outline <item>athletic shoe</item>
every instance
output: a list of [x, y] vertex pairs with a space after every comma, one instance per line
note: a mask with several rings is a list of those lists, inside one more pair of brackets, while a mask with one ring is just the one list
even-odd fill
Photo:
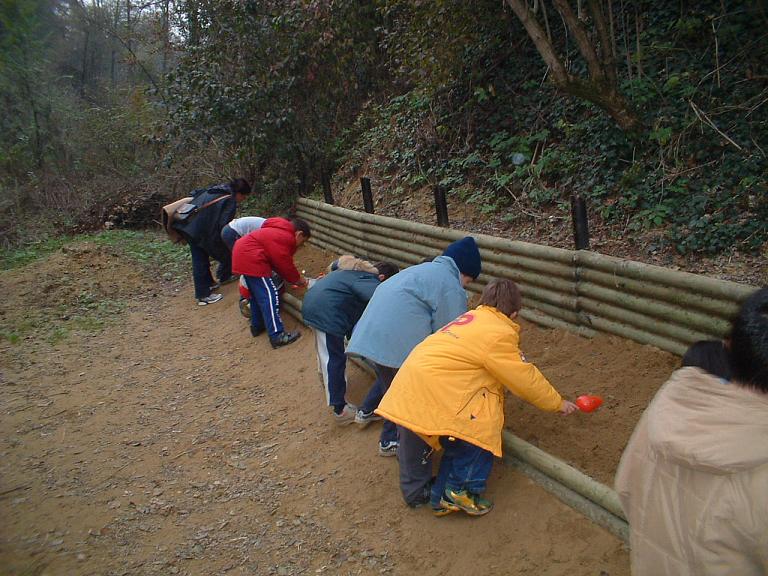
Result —
[[273, 349], [288, 345], [294, 342], [301, 336], [301, 332], [281, 332], [274, 337], [270, 338], [270, 342]]
[[365, 412], [362, 410], [358, 410], [355, 416], [354, 421], [363, 427], [365, 427], [373, 422], [382, 420], [382, 417], [374, 413], [373, 411], [369, 412]]
[[387, 457], [396, 456], [399, 443], [396, 441], [389, 441], [382, 443], [380, 441], [378, 448], [378, 455], [380, 456]]
[[432, 506], [432, 512], [435, 517], [442, 517], [450, 514], [459, 510], [458, 508], [450, 507], [446, 507], [442, 506], [442, 502], [436, 506]]
[[239, 308], [241, 315], [249, 319], [251, 318], [250, 301], [242, 297], [239, 302]]
[[264, 328], [257, 328], [252, 325], [250, 327], [250, 331], [253, 337], [257, 337], [258, 336], [264, 332]]
[[215, 282], [210, 286], [210, 290], [212, 291], [220, 288], [221, 287], [221, 283], [219, 282]]
[[355, 417], [357, 412], [357, 408], [353, 405], [347, 403], [339, 414], [334, 411], [332, 411], [336, 424], [340, 426], [345, 426], [350, 424], [355, 421]]
[[440, 507], [456, 511], [462, 510], [468, 514], [474, 516], [480, 516], [489, 512], [493, 507], [493, 503], [477, 495], [465, 490], [456, 491], [450, 489], [446, 489], [440, 501]]
[[198, 306], [204, 306], [215, 303], [219, 301], [223, 298], [223, 295], [218, 293], [212, 293], [208, 296], [197, 300]]

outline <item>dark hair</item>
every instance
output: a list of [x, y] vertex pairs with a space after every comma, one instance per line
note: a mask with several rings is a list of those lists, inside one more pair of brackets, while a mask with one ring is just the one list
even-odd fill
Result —
[[715, 376], [729, 380], [733, 377], [730, 365], [729, 355], [722, 341], [718, 340], [708, 340], [706, 341], [699, 341], [690, 346], [684, 355], [681, 364], [684, 367], [688, 366], [700, 368]]
[[309, 224], [304, 220], [300, 218], [294, 218], [289, 219], [293, 225], [296, 232], [301, 232], [307, 239], [311, 237], [311, 230]]
[[480, 298], [480, 304], [494, 307], [506, 315], [511, 317], [516, 312], [520, 310], [522, 303], [522, 299], [520, 291], [516, 283], [508, 279], [492, 279], [485, 287]]
[[389, 262], [380, 261], [375, 263], [374, 266], [378, 271], [378, 273], [385, 276], [385, 279], [387, 279], [395, 274], [399, 273], [399, 267], [393, 263]]
[[229, 186], [233, 194], [249, 195], [251, 192], [251, 187], [250, 183], [246, 180], [242, 178], [236, 178], [229, 181]]
[[768, 287], [763, 287], [750, 296], [742, 305], [736, 318], [733, 323], [730, 339], [730, 363], [735, 381], [743, 385], [768, 394]]

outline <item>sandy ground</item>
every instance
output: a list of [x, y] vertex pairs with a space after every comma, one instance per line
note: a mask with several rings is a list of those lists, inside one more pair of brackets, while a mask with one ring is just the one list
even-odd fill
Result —
[[[84, 285], [93, 297], [119, 289], [131, 302], [102, 331], [79, 331], [53, 345], [34, 333], [15, 344], [0, 339], [0, 572], [4, 574], [365, 574], [431, 575], [501, 574], [621, 576], [629, 573], [627, 551], [619, 541], [516, 472], [496, 462], [488, 491], [497, 508], [479, 520], [457, 514], [436, 520], [426, 509], [407, 509], [398, 495], [396, 459], [376, 456], [377, 426], [338, 428], [331, 419], [317, 375], [311, 332], [289, 347], [272, 351], [266, 337], [252, 338], [237, 308], [236, 285], [224, 286], [225, 300], [213, 306], [196, 307], [189, 285], [178, 291], [153, 284], [151, 278], [111, 253], [87, 246], [59, 253], [21, 269], [0, 273], [0, 289], [7, 295], [0, 309], [0, 322], [11, 325], [40, 312], [40, 306], [83, 296]], [[564, 394], [592, 392], [604, 395], [607, 403], [597, 413], [566, 418], [541, 413], [511, 397], [507, 403], [508, 424], [512, 431], [609, 484], [620, 454], [643, 407], [674, 366], [676, 359], [655, 349], [608, 337], [586, 340], [558, 330], [545, 330], [526, 324], [522, 348]], [[308, 246], [296, 258], [309, 275], [319, 272], [332, 255]], [[361, 400], [371, 382], [368, 375], [350, 367], [350, 400]]]

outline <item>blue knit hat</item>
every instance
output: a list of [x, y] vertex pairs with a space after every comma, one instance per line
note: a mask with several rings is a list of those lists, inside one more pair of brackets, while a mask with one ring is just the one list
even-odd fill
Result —
[[452, 243], [444, 250], [443, 255], [452, 258], [456, 264], [460, 272], [475, 279], [480, 275], [481, 269], [481, 259], [478, 247], [473, 237], [468, 236]]

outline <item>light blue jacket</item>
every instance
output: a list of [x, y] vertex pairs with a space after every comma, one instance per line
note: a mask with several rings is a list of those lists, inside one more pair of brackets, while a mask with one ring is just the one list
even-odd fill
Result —
[[399, 369], [413, 348], [429, 335], [467, 311], [467, 295], [461, 284], [459, 270], [452, 258], [440, 255], [434, 261], [410, 267], [389, 278], [377, 288], [355, 328], [347, 349], [348, 354], [364, 357], [385, 366]]

